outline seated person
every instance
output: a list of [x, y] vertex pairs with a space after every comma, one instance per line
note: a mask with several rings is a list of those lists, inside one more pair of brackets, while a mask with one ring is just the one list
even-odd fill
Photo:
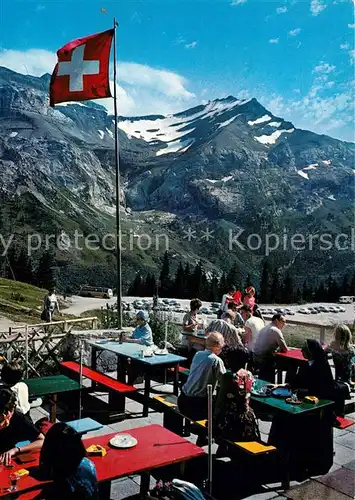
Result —
[[99, 498], [96, 470], [92, 461], [85, 457], [86, 453], [80, 434], [66, 423], [61, 422], [52, 426], [47, 432], [40, 455], [40, 471], [44, 479], [50, 479], [54, 482], [45, 487], [39, 498], [47, 500], [98, 500]]
[[[310, 476], [327, 474], [333, 463], [333, 437], [332, 426], [334, 422], [334, 412], [330, 405], [324, 408], [321, 413], [306, 412], [293, 419], [291, 430], [289, 419], [285, 419], [283, 415], [276, 414], [273, 420], [269, 437], [269, 444], [276, 446], [281, 453], [289, 453], [291, 478], [300, 481]], [[308, 339], [303, 347], [302, 352], [308, 362], [301, 366], [292, 386], [299, 389], [298, 397], [308, 394], [320, 398], [331, 399], [333, 384], [333, 379], [330, 367], [322, 347], [316, 339]]]
[[335, 369], [335, 378], [344, 382], [349, 383], [352, 381], [355, 369], [355, 349], [352, 343], [351, 331], [347, 325], [337, 325], [334, 332], [334, 339], [326, 350], [326, 351], [332, 355]]
[[[250, 392], [254, 381], [252, 374], [246, 370], [241, 368], [236, 371], [229, 371], [221, 377], [220, 387], [218, 391], [214, 415], [214, 426], [217, 435], [234, 442], [245, 441], [256, 441], [260, 440], [260, 434], [256, 417], [249, 405]], [[232, 452], [226, 444], [219, 447], [217, 454], [219, 456], [229, 456]]]
[[[8, 388], [0, 388], [0, 463], [10, 464], [12, 458], [23, 453], [39, 451], [43, 445], [44, 436], [35, 428], [33, 424], [28, 421], [24, 415], [16, 411], [16, 396], [12, 390]], [[22, 441], [30, 441], [30, 444], [19, 447], [15, 444]]]
[[202, 420], [207, 418], [208, 410], [208, 400], [207, 387], [210, 383], [214, 390], [219, 379], [226, 371], [224, 364], [219, 356], [224, 346], [224, 340], [222, 335], [217, 332], [210, 332], [206, 339], [206, 349], [195, 354], [191, 366], [188, 378], [182, 389], [181, 393], [178, 399], [178, 407], [181, 413], [194, 420]]
[[307, 339], [302, 349], [303, 355], [309, 362], [301, 365], [296, 376], [292, 382], [292, 386], [300, 390], [301, 393], [308, 395], [315, 396], [320, 399], [327, 399], [335, 401], [335, 413], [341, 416], [344, 412], [345, 399], [349, 396], [348, 391], [348, 386], [345, 384], [341, 385], [335, 384], [329, 363], [325, 352], [319, 341], [312, 339]]
[[226, 318], [231, 313], [233, 313], [234, 317], [233, 324], [236, 326], [240, 326], [244, 325], [244, 321], [241, 315], [238, 311], [238, 307], [236, 303], [234, 302], [229, 302], [227, 306], [227, 311], [222, 313], [221, 318], [222, 320]]
[[[202, 303], [200, 299], [196, 298], [190, 301], [190, 311], [184, 315], [183, 322], [183, 332], [191, 333], [195, 332], [199, 329], [204, 329], [204, 324], [202, 320], [198, 316], [199, 309], [202, 307]], [[190, 350], [197, 351], [203, 350], [203, 348], [200, 344], [189, 341], [189, 337], [185, 335], [182, 335], [182, 339], [181, 341], [182, 345], [186, 347]]]
[[254, 351], [254, 345], [259, 333], [265, 326], [263, 320], [253, 315], [252, 309], [250, 305], [243, 305], [240, 310], [242, 317], [245, 322], [244, 326], [245, 330], [245, 344], [249, 351], [252, 352]]
[[223, 314], [223, 319], [218, 319], [211, 322], [205, 330], [206, 334], [213, 332], [218, 332], [222, 334], [224, 339], [224, 345], [228, 347], [235, 347], [242, 344], [242, 342], [237, 329], [236, 328], [233, 323], [235, 318], [234, 313], [230, 310]]
[[277, 312], [272, 318], [271, 323], [259, 331], [254, 346], [254, 359], [256, 368], [259, 370], [259, 375], [260, 379], [273, 383], [275, 380], [275, 365], [274, 354], [278, 349], [282, 352], [287, 352], [288, 348], [282, 333], [282, 329], [286, 323], [285, 316]]
[[23, 371], [20, 366], [17, 362], [11, 362], [4, 365], [1, 371], [1, 382], [12, 390], [16, 396], [16, 411], [30, 418], [30, 410], [29, 395], [28, 386], [23, 382], [21, 380], [23, 376]]
[[136, 322], [137, 326], [135, 328], [131, 337], [126, 337], [124, 334], [122, 338], [123, 342], [129, 342], [139, 344], [146, 346], [154, 346], [152, 331], [148, 323], [149, 321], [149, 316], [148, 312], [144, 310], [139, 310], [136, 315]]

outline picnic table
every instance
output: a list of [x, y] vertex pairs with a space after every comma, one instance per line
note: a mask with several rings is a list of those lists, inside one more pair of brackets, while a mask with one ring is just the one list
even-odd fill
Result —
[[[125, 476], [137, 474], [141, 474], [141, 495], [146, 494], [149, 488], [150, 473], [153, 469], [179, 463], [183, 465], [185, 461], [205, 455], [204, 450], [159, 425], [151, 425], [144, 427], [130, 429], [123, 433], [128, 433], [137, 439], [138, 443], [135, 447], [128, 449], [117, 449], [110, 447], [109, 440], [118, 433], [112, 433], [83, 440], [85, 448], [93, 444], [98, 444], [108, 449], [105, 457], [89, 457], [95, 465], [100, 486], [100, 498], [110, 498], [110, 485], [111, 481]], [[10, 494], [5, 490], [9, 485], [9, 473], [25, 467], [30, 471], [30, 476], [21, 478], [18, 482], [18, 493], [24, 493], [31, 490], [41, 490], [45, 483], [34, 478], [31, 472], [39, 463], [39, 453], [35, 453], [33, 462], [24, 465], [20, 464], [9, 470], [4, 468], [0, 473], [0, 498]], [[28, 498], [32, 498], [29, 493]]]
[[[332, 421], [328, 416], [334, 404], [334, 401], [320, 399], [318, 403], [313, 403], [304, 401], [300, 404], [293, 404], [287, 403], [285, 399], [272, 396], [261, 397], [251, 394], [251, 405], [255, 410], [262, 409], [265, 413], [274, 415], [274, 419], [276, 418], [282, 421], [285, 428], [290, 429], [285, 435], [283, 458], [283, 462], [285, 467], [285, 476], [283, 482], [283, 487], [288, 490], [290, 482], [290, 464], [292, 455], [301, 454], [304, 447], [310, 444], [296, 437], [295, 428], [303, 425], [306, 427], [308, 418], [312, 419], [312, 424], [316, 421], [318, 426], [324, 430], [323, 436], [324, 442], [328, 442], [329, 446], [333, 446], [333, 430]], [[256, 381], [255, 388], [258, 392], [264, 385], [270, 385], [270, 383], [260, 379]]]
[[190, 332], [183, 332], [182, 335], [186, 336], [188, 340], [189, 344], [199, 344], [205, 347], [206, 339], [206, 335], [204, 331], [205, 330], [196, 330], [198, 331]]
[[174, 394], [178, 395], [179, 385], [179, 363], [187, 360], [184, 357], [169, 353], [164, 355], [155, 355], [147, 357], [141, 357], [141, 353], [151, 349], [151, 348], [135, 343], [123, 342], [122, 344], [118, 342], [110, 341], [103, 343], [99, 341], [89, 341], [88, 344], [92, 347], [91, 366], [96, 371], [98, 351], [108, 351], [113, 353], [117, 356], [118, 360], [117, 377], [122, 379], [125, 383], [125, 370], [123, 374], [121, 360], [126, 369], [128, 361], [144, 373], [145, 384], [144, 389], [143, 417], [148, 416], [149, 405], [150, 399], [151, 377], [153, 370], [158, 367], [169, 368], [173, 368], [174, 372]]
[[54, 375], [52, 376], [48, 376], [36, 378], [30, 378], [24, 380], [29, 389], [29, 396], [34, 397], [51, 396], [50, 400], [51, 404], [50, 417], [50, 422], [55, 422], [56, 420], [57, 394], [67, 392], [81, 390], [82, 386], [77, 382], [63, 375]]

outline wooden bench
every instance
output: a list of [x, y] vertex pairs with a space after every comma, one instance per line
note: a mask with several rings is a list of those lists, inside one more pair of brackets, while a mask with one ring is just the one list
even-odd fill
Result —
[[[182, 435], [186, 427], [184, 424], [184, 420], [188, 420], [191, 424], [207, 431], [207, 420], [194, 421], [179, 412], [177, 404], [177, 396], [170, 394], [168, 395], [163, 395], [153, 396], [153, 400], [157, 401], [165, 406], [163, 425], [168, 427], [172, 425], [173, 426], [172, 430], [175, 432], [181, 431]], [[221, 439], [228, 445], [237, 448], [241, 451], [253, 456], [260, 455], [264, 455], [277, 450], [275, 446], [269, 446], [256, 441], [244, 442], [233, 442], [225, 439]]]
[[[112, 409], [122, 414], [125, 412], [125, 395], [137, 392], [135, 387], [116, 380], [109, 376], [94, 370], [84, 365], [82, 366], [82, 376], [89, 379], [108, 391], [109, 395], [109, 410]], [[78, 381], [80, 377], [80, 364], [72, 361], [60, 363], [60, 369], [70, 377]]]

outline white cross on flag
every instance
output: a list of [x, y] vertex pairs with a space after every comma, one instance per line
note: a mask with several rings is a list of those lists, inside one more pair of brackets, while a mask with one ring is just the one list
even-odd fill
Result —
[[107, 31], [69, 42], [57, 52], [58, 62], [52, 75], [50, 86], [50, 105], [53, 106], [57, 103], [71, 101], [79, 101], [102, 98], [111, 97], [109, 82], [109, 60], [112, 41], [114, 30], [112, 29]]

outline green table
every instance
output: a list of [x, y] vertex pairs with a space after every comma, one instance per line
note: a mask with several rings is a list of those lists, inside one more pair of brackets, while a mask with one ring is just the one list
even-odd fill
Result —
[[57, 394], [60, 393], [73, 391], [82, 389], [82, 386], [77, 382], [63, 375], [52, 375], [54, 376], [49, 376], [37, 378], [33, 378], [25, 379], [24, 381], [27, 385], [29, 389], [29, 395], [33, 397], [38, 397], [50, 395], [51, 396], [51, 405], [50, 418], [51, 422], [56, 422], [56, 412]]
[[[273, 421], [276, 419], [283, 422], [290, 430], [285, 439], [283, 452], [281, 453], [285, 469], [284, 479], [283, 477], [282, 485], [285, 490], [289, 489], [290, 481], [290, 465], [291, 455], [299, 450], [302, 450], [303, 444], [303, 439], [295, 440], [293, 436], [295, 424], [301, 425], [300, 422], [303, 422], [305, 417], [316, 418], [321, 424], [324, 414], [323, 410], [329, 411], [334, 402], [327, 400], [319, 400], [318, 404], [304, 402], [298, 405], [289, 404], [283, 398], [271, 397], [260, 397], [251, 395], [251, 406], [264, 406], [267, 412], [274, 414]], [[331, 420], [329, 420], [329, 425], [326, 423], [326, 431], [323, 438], [332, 445], [333, 441], [333, 436]], [[256, 383], [256, 389], [259, 390], [264, 386], [270, 383], [259, 379]]]
[[[329, 400], [319, 400], [318, 404], [304, 402], [299, 405], [295, 405], [287, 403], [283, 398], [277, 398], [272, 396], [268, 397], [260, 397], [252, 395], [250, 401], [266, 405], [276, 410], [280, 410], [289, 414], [295, 415], [313, 411], [318, 410], [330, 406], [334, 404], [334, 402]], [[256, 384], [256, 389], [259, 390], [264, 386], [270, 384], [270, 383], [259, 379]]]

